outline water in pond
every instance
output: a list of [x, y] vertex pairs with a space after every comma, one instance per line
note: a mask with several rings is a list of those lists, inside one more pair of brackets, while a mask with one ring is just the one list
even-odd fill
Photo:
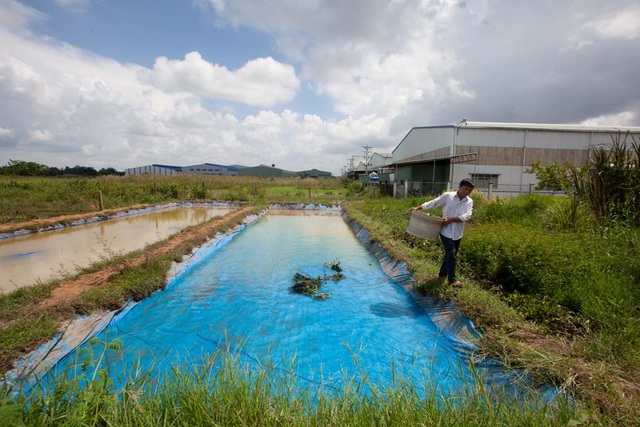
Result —
[[[111, 323], [98, 337], [102, 343], [117, 339], [123, 343], [120, 351], [110, 351], [106, 359], [117, 386], [123, 386], [119, 379], [127, 376], [126, 369], [139, 360], [142, 369], [153, 367], [155, 374], [167, 373], [172, 365], [196, 364], [230, 343], [239, 345], [242, 361], [256, 366], [270, 361], [277, 369], [285, 369], [295, 356], [295, 372], [300, 381], [313, 387], [320, 384], [329, 389], [340, 389], [345, 378], [367, 378], [371, 383], [382, 386], [391, 384], [393, 375], [409, 377], [419, 387], [429, 383], [445, 394], [458, 390], [472, 376], [469, 366], [469, 353], [454, 336], [447, 335], [434, 324], [425, 308], [417, 304], [403, 286], [386, 275], [377, 260], [357, 239], [340, 216], [281, 216], [267, 215], [239, 233], [225, 245], [214, 251], [201, 263], [169, 283], [166, 289], [139, 303]], [[294, 276], [298, 272], [313, 278], [335, 273], [327, 265], [340, 263], [345, 278], [339, 282], [327, 281], [320, 290], [332, 295], [325, 301], [290, 292]], [[83, 361], [82, 357], [72, 353], [53, 370], [59, 372]]]
[[39, 281], [46, 281], [68, 275], [95, 262], [117, 255], [125, 254], [165, 238], [189, 226], [201, 223], [209, 219], [229, 213], [232, 209], [224, 207], [195, 206], [170, 208], [67, 228], [55, 231], [36, 233], [0, 240], [0, 291], [9, 292], [17, 288], [32, 285]]

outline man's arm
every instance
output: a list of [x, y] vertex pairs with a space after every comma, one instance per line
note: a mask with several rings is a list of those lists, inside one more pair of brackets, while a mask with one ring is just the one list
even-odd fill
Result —
[[453, 222], [464, 222], [458, 217], [443, 217], [443, 225], [446, 225]]
[[447, 198], [447, 194], [445, 193], [443, 194], [442, 194], [436, 198], [417, 206], [411, 208], [411, 211], [423, 210], [427, 210], [432, 209], [438, 207], [443, 207], [446, 202]]
[[469, 220], [471, 218], [473, 209], [473, 202], [471, 199], [468, 204], [465, 207], [465, 209], [463, 213], [455, 217], [444, 217], [444, 225], [448, 224], [452, 222], [465, 222]]

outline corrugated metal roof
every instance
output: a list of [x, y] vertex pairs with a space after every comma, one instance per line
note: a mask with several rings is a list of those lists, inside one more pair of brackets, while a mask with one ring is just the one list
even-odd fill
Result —
[[502, 129], [529, 129], [555, 131], [571, 131], [594, 132], [640, 132], [640, 127], [632, 126], [594, 126], [567, 124], [552, 124], [530, 123], [511, 123], [489, 122], [481, 122], [464, 120], [454, 126], [458, 128], [479, 128]]

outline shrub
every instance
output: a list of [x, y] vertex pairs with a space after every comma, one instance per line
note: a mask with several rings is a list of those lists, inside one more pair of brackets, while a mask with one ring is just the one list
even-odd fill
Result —
[[497, 198], [491, 201], [485, 201], [485, 199], [473, 197], [474, 203], [474, 213], [472, 219], [475, 222], [485, 222], [506, 220], [517, 224], [536, 222], [540, 214], [554, 204], [553, 198], [535, 194], [529, 194], [506, 200]]

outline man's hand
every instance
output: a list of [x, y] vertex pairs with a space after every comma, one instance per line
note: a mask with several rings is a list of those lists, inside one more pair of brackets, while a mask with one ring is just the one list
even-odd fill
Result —
[[446, 225], [453, 222], [461, 222], [458, 217], [443, 217], [443, 225]]

